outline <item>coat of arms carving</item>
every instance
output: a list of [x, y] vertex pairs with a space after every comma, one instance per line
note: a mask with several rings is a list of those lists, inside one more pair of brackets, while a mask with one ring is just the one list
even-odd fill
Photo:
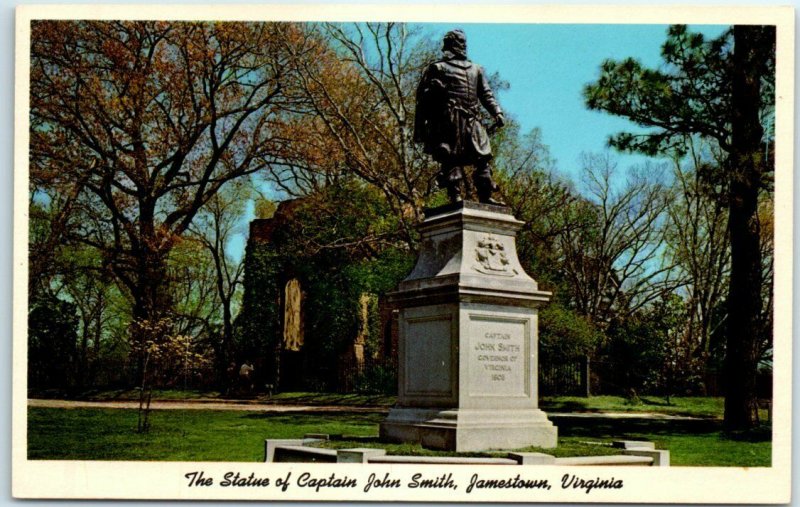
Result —
[[513, 276], [518, 273], [516, 269], [512, 268], [505, 249], [505, 245], [496, 237], [490, 234], [479, 240], [475, 251], [477, 263], [472, 267], [477, 271], [486, 274], [505, 276]]

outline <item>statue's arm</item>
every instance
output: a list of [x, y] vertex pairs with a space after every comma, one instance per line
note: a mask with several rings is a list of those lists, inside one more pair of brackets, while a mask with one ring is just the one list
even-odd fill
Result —
[[425, 125], [428, 105], [425, 100], [426, 90], [429, 84], [432, 66], [429, 66], [424, 72], [421, 78], [416, 91], [416, 99], [414, 125], [413, 140], [419, 143], [425, 142]]
[[430, 78], [431, 70], [431, 66], [428, 66], [423, 73], [420, 80], [416, 90], [416, 103], [419, 104], [423, 99], [425, 91], [428, 85]]
[[490, 114], [494, 118], [502, 117], [503, 112], [494, 96], [482, 67], [478, 67], [478, 82], [477, 89], [478, 97], [482, 105]]

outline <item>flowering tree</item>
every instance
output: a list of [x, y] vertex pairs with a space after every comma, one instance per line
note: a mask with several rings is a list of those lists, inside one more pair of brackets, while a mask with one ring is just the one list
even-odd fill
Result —
[[[171, 307], [167, 259], [177, 238], [185, 233], [197, 214], [227, 183], [284, 160], [285, 140], [275, 132], [275, 122], [289, 104], [282, 82], [290, 69], [284, 52], [298, 36], [299, 27], [290, 24], [48, 20], [33, 22], [31, 44], [31, 143], [30, 148], [31, 194], [46, 202], [59, 194], [70, 196], [69, 213], [63, 217], [64, 241], [76, 241], [99, 250], [102, 262], [131, 297], [134, 322], [159, 322]], [[143, 333], [135, 339], [142, 345], [151, 337]], [[149, 326], [134, 326], [134, 332], [141, 333]]]

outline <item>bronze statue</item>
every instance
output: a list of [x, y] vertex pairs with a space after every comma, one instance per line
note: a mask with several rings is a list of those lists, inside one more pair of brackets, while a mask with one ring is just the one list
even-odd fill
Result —
[[492, 198], [492, 192], [498, 190], [496, 183], [492, 180], [490, 162], [492, 154], [487, 130], [480, 121], [480, 105], [484, 107], [495, 121], [489, 130], [504, 126], [503, 114], [490, 88], [482, 67], [466, 59], [466, 36], [461, 30], [456, 29], [447, 33], [443, 40], [443, 59], [429, 65], [424, 73], [417, 90], [414, 141], [424, 144], [424, 152], [430, 154], [441, 166], [437, 178], [438, 185], [446, 190], [452, 202], [462, 201], [461, 192], [465, 166], [474, 166], [473, 179], [479, 202], [502, 205], [503, 203]]

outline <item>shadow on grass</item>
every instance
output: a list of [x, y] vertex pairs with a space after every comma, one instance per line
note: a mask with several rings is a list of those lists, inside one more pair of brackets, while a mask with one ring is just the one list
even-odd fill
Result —
[[644, 405], [667, 407], [675, 406], [674, 404], [669, 402], [665, 400], [657, 401], [651, 398], [640, 397], [640, 399]]
[[388, 406], [394, 403], [396, 397], [392, 396], [379, 394], [351, 394], [329, 393], [283, 393], [270, 397], [261, 397], [262, 401], [267, 404], [289, 404], [322, 405], [338, 405], [351, 406], [355, 405], [368, 406]]
[[311, 413], [299, 411], [290, 411], [286, 412], [248, 412], [241, 417], [247, 419], [268, 421], [275, 424], [298, 425], [313, 424], [336, 423], [344, 425], [354, 425], [379, 424], [385, 417], [385, 413], [373, 413], [340, 411], [328, 413]]
[[724, 433], [722, 435], [723, 439], [732, 441], [753, 443], [760, 442], [771, 441], [772, 437], [772, 427], [771, 423], [763, 423], [749, 430]]
[[540, 409], [547, 411], [580, 412], [600, 412], [600, 410], [587, 407], [587, 403], [571, 400], [565, 401], [543, 400], [540, 403]]
[[706, 434], [720, 431], [722, 424], [718, 421], [705, 419], [691, 420], [663, 420], [641, 419], [615, 419], [586, 417], [578, 418], [559, 417], [550, 415], [550, 418], [559, 429], [559, 435], [599, 438], [635, 438], [641, 435], [689, 435]]
[[[90, 401], [138, 401], [140, 396], [140, 390], [136, 388], [102, 389], [95, 388], [83, 389], [76, 388], [68, 389], [57, 389], [28, 389], [28, 398], [35, 399], [56, 399]], [[190, 401], [202, 398], [221, 398], [219, 391], [164, 389], [153, 389], [152, 396], [154, 401]]]
[[586, 417], [578, 418], [560, 417], [551, 415], [550, 418], [559, 429], [559, 435], [581, 437], [634, 439], [644, 435], [658, 436], [697, 435], [705, 435], [713, 433], [719, 433], [721, 438], [727, 440], [752, 443], [761, 442], [769, 442], [772, 438], [772, 429], [770, 424], [763, 424], [749, 431], [729, 433], [723, 431], [722, 421], [711, 419], [673, 420], [643, 419], [612, 419], [596, 417]]
[[[615, 406], [600, 407], [594, 406], [590, 406], [590, 398], [586, 401], [582, 401], [571, 399], [567, 400], [553, 399], [542, 399], [539, 407], [546, 411], [578, 412], [591, 413], [596, 413], [610, 411], [629, 411], [638, 407], [645, 407], [649, 406], [656, 407], [676, 407], [673, 403], [666, 402], [666, 400], [660, 401], [651, 398], [639, 397], [640, 402], [622, 402]], [[688, 408], [685, 412], [689, 414]]]

